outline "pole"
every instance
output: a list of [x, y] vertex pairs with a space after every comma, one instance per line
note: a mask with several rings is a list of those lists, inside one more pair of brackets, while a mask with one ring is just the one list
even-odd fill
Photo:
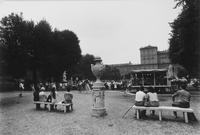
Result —
[[130, 109], [132, 109], [133, 106], [132, 106], [124, 113], [125, 114], [121, 117], [124, 118], [124, 116], [128, 113]]

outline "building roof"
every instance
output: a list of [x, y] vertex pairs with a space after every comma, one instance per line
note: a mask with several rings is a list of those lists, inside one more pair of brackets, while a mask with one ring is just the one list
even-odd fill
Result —
[[158, 54], [165, 53], [169, 53], [169, 51], [168, 50], [164, 50], [162, 51], [158, 51]]
[[167, 71], [167, 69], [142, 69], [138, 70], [132, 70], [132, 72], [156, 72]]
[[109, 66], [126, 66], [133, 65], [130, 61], [129, 63], [125, 63], [117, 64], [109, 64]]
[[149, 45], [145, 47], [141, 47], [140, 50], [143, 49], [147, 49], [156, 48], [158, 47], [154, 46]]

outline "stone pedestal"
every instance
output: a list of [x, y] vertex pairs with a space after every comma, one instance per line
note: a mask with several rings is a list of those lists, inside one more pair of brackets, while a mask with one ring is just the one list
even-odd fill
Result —
[[92, 116], [97, 117], [99, 117], [107, 115], [105, 105], [105, 96], [103, 88], [104, 88], [104, 83], [100, 81], [100, 78], [102, 74], [104, 69], [104, 65], [100, 62], [102, 61], [100, 57], [96, 57], [95, 60], [95, 65], [91, 65], [91, 68], [93, 73], [97, 79], [95, 83], [93, 85], [92, 98], [93, 102], [92, 107]]
[[99, 117], [107, 115], [105, 105], [105, 97], [104, 90], [101, 89], [104, 88], [104, 84], [101, 82], [95, 82], [93, 85], [93, 89], [92, 96], [93, 100], [92, 111], [92, 116]]

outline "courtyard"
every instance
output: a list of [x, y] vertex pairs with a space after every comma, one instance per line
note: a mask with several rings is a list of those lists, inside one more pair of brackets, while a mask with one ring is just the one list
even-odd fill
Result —
[[[74, 97], [73, 101], [74, 105], [74, 111], [65, 113], [62, 111], [54, 111], [50, 112], [47, 110], [42, 109], [37, 111], [33, 102], [33, 97], [32, 92], [24, 92], [22, 98], [18, 98], [18, 92], [5, 92], [0, 93], [0, 133], [3, 135], [112, 135], [142, 135], [146, 134], [153, 135], [187, 135], [189, 134], [196, 135], [200, 134], [200, 127], [199, 122], [190, 121], [187, 125], [184, 121], [182, 114], [178, 114], [179, 118], [175, 120], [171, 112], [164, 112], [163, 121], [159, 121], [157, 114], [155, 117], [149, 116], [149, 112], [147, 112], [148, 118], [138, 120], [135, 118], [134, 111], [130, 110], [126, 116], [122, 120], [122, 116], [125, 112], [134, 102], [134, 95], [126, 95], [122, 92], [116, 91], [106, 91], [105, 94], [106, 109], [108, 114], [107, 116], [99, 118], [91, 117], [92, 101], [90, 92], [84, 92], [72, 91]], [[200, 100], [199, 95], [196, 94], [192, 96], [191, 107], [195, 111], [195, 115], [199, 121], [200, 117]], [[171, 105], [171, 99], [170, 95], [159, 95], [160, 105]], [[58, 91], [58, 98], [62, 100], [64, 91]], [[58, 110], [62, 109], [58, 107]]]

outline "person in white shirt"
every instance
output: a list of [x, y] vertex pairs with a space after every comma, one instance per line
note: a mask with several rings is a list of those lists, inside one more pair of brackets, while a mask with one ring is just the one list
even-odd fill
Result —
[[[147, 94], [148, 100], [149, 102], [148, 106], [151, 107], [158, 107], [159, 106], [159, 102], [157, 92], [156, 94], [155, 88], [151, 87], [150, 86], [149, 91]], [[151, 114], [154, 115], [155, 113], [154, 109], [152, 112], [151, 110]]]
[[[136, 93], [135, 98], [135, 106], [144, 106], [145, 96], [147, 95], [142, 91], [144, 91], [144, 87], [142, 85]], [[146, 111], [144, 110], [140, 111], [139, 109], [139, 116], [144, 117], [146, 117]]]
[[139, 90], [136, 92], [135, 99], [135, 105], [138, 106], [144, 106], [144, 99], [146, 94], [143, 92], [144, 89], [142, 85]]
[[19, 82], [19, 88], [20, 92], [19, 97], [22, 97], [22, 91], [24, 90], [24, 86], [23, 82]]

